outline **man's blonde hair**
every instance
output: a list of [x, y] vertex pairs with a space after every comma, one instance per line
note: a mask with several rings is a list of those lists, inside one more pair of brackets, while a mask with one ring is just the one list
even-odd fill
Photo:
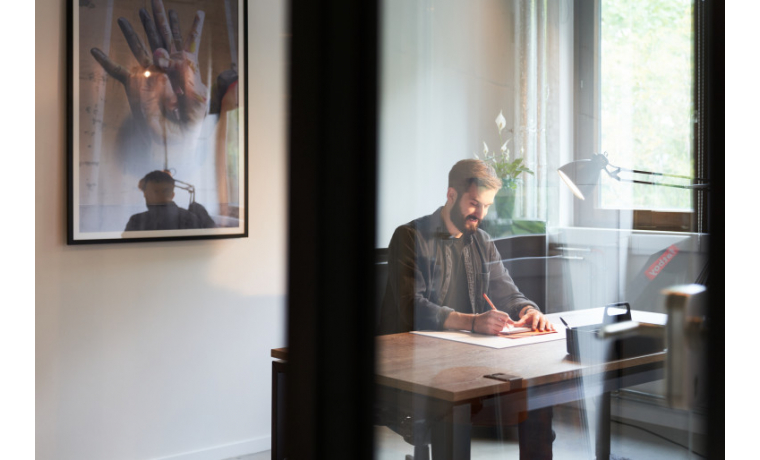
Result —
[[495, 170], [489, 165], [482, 160], [472, 159], [465, 159], [458, 162], [453, 166], [449, 173], [448, 185], [456, 190], [458, 194], [466, 193], [473, 184], [491, 190], [499, 190], [502, 186], [502, 182], [496, 174]]

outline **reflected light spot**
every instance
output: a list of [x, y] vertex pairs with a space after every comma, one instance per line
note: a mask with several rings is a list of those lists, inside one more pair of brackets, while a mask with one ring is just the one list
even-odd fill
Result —
[[150, 71], [146, 70], [144, 73], [144, 75], [147, 79], [148, 76], [149, 78], [151, 74]]

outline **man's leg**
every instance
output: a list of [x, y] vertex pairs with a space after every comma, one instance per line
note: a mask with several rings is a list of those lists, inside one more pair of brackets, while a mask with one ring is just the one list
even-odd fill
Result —
[[554, 434], [552, 428], [552, 417], [553, 413], [551, 405], [550, 407], [529, 411], [526, 419], [518, 424], [520, 460], [552, 460], [552, 445], [554, 438]]

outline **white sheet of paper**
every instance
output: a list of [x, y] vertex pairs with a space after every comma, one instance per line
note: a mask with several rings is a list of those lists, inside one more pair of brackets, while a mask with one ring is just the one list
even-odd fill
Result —
[[[559, 316], [555, 314], [546, 316], [554, 325], [557, 333], [540, 335], [515, 339], [511, 339], [506, 337], [473, 333], [466, 331], [412, 331], [412, 333], [425, 336], [482, 346], [499, 349], [504, 348], [520, 346], [557, 340], [565, 340], [565, 328], [559, 320]], [[513, 332], [519, 332], [514, 329], [518, 329], [513, 327]]]
[[[557, 332], [556, 334], [548, 334], [516, 339], [512, 339], [500, 336], [474, 334], [467, 331], [411, 331], [415, 334], [466, 343], [493, 348], [505, 348], [566, 339], [566, 328], [559, 317], [564, 318], [572, 328], [587, 324], [598, 324], [602, 322], [604, 307], [598, 308], [552, 313], [545, 316], [553, 324]], [[668, 319], [666, 314], [638, 311], [633, 310], [632, 319], [638, 321], [664, 325]], [[624, 311], [620, 309], [610, 309], [610, 314], [617, 314]]]

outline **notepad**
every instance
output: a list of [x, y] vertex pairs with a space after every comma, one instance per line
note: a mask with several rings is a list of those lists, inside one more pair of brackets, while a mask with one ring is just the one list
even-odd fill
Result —
[[530, 329], [526, 328], [512, 328], [515, 329], [527, 329], [527, 331], [519, 331], [508, 333], [501, 332], [500, 335], [506, 338], [513, 339], [517, 339], [521, 338], [539, 336], [539, 335], [554, 334], [558, 331], [545, 330], [547, 331], [534, 331]]
[[531, 331], [531, 328], [527, 327], [511, 327], [505, 326], [503, 330], [499, 333], [503, 335], [508, 335], [520, 333], [527, 332]]

